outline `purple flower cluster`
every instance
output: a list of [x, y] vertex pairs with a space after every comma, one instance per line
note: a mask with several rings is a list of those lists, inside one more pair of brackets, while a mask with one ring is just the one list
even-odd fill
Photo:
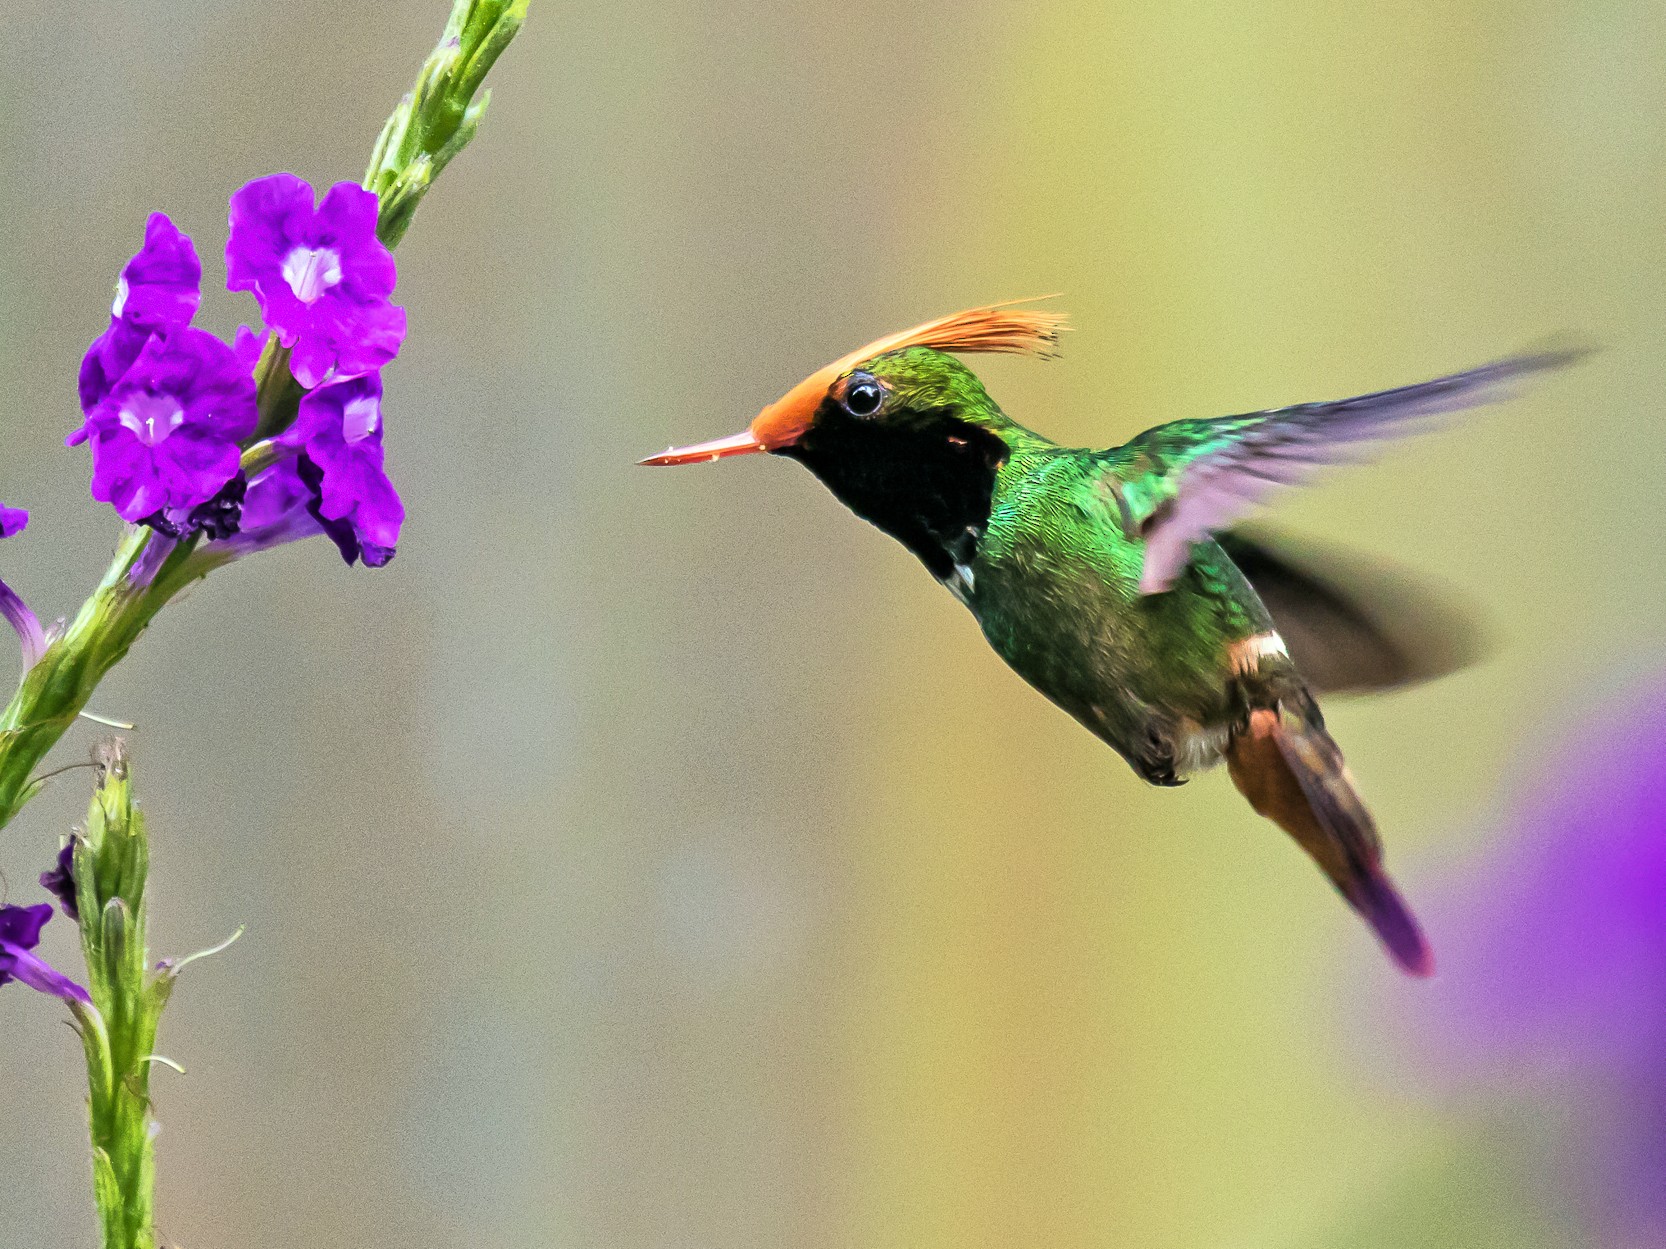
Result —
[[[143, 246], [122, 270], [108, 328], [88, 347], [78, 382], [84, 421], [66, 442], [89, 444], [93, 459], [92, 494], [124, 517], [178, 540], [200, 535], [236, 555], [319, 533], [329, 534], [347, 559], [378, 567], [393, 558], [404, 509], [383, 467], [380, 368], [395, 357], [405, 335], [405, 313], [389, 301], [397, 278], [392, 255], [376, 237], [377, 199], [355, 183], [337, 183], [316, 206], [311, 186], [291, 174], [277, 174], [248, 183], [231, 198], [226, 261], [229, 289], [253, 291], [268, 332], [240, 330], [233, 346], [190, 325], [200, 303], [201, 266], [191, 242], [160, 212], [149, 219]], [[275, 437], [280, 460], [247, 480], [239, 464], [262, 419], [253, 374], [272, 335], [286, 351], [291, 374], [304, 390], [295, 424]]]
[[[192, 242], [161, 212], [149, 216], [142, 246], [121, 270], [108, 325], [84, 353], [77, 388], [84, 419], [65, 445], [88, 444], [92, 458], [91, 495], [112, 505], [123, 519], [158, 532], [128, 576], [134, 585], [147, 585], [181, 541], [203, 539], [222, 560], [323, 533], [350, 563], [384, 566], [396, 553], [404, 507], [384, 468], [381, 367], [395, 359], [405, 335], [405, 312], [390, 301], [397, 277], [393, 257], [377, 236], [378, 198], [355, 183], [337, 183], [316, 204], [312, 187], [292, 174], [276, 174], [250, 182], [231, 196], [225, 260], [230, 291], [252, 291], [267, 329], [259, 333], [241, 326], [231, 345], [191, 324], [199, 308], [202, 267]], [[19, 634], [26, 671], [43, 655], [50, 640], [24, 601], [0, 580], [0, 614]], [[263, 412], [255, 377], [264, 358], [269, 368], [286, 368], [303, 392], [287, 430], [279, 407]], [[0, 539], [26, 526], [27, 512], [0, 505]], [[262, 433], [271, 435], [252, 478], [242, 470], [244, 455]], [[268, 359], [273, 339], [280, 354]]]

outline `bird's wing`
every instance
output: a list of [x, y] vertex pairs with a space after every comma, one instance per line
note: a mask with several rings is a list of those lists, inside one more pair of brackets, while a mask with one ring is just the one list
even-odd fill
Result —
[[1582, 350], [1559, 350], [1515, 357], [1430, 381], [1340, 400], [1206, 420], [1183, 420], [1155, 427], [1108, 454], [1108, 465], [1125, 527], [1146, 541], [1140, 591], [1150, 594], [1168, 589], [1187, 565], [1192, 543], [1241, 519], [1278, 488], [1300, 484], [1324, 466], [1368, 459], [1379, 443], [1428, 428], [1430, 418], [1508, 398], [1512, 382], [1570, 364], [1585, 354]]
[[1255, 530], [1235, 529], [1214, 534], [1215, 540], [1243, 573], [1265, 605], [1299, 672], [1316, 694], [1376, 691], [1423, 682], [1450, 674], [1479, 660], [1487, 649], [1485, 631], [1474, 611], [1450, 587], [1441, 587], [1405, 569], [1354, 553]]

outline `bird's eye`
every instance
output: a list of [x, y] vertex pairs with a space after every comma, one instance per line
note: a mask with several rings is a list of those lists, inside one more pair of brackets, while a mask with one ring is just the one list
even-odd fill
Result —
[[851, 414], [860, 418], [866, 418], [875, 415], [883, 405], [886, 392], [877, 379], [865, 374], [854, 374], [845, 388], [843, 405]]

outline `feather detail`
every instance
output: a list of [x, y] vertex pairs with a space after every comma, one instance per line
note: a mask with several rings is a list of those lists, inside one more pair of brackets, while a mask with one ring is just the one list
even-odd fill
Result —
[[1060, 334], [1068, 328], [1066, 313], [1016, 307], [1056, 296], [1044, 296], [960, 311], [875, 340], [828, 367], [841, 372], [862, 362], [890, 352], [913, 347], [925, 347], [956, 354], [989, 353], [1022, 354], [1051, 359], [1057, 355]]

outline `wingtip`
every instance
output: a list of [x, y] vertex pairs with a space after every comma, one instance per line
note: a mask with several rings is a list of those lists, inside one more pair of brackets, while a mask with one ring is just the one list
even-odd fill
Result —
[[1517, 371], [1521, 374], [1556, 371], [1581, 363], [1600, 352], [1602, 348], [1597, 344], [1570, 336], [1560, 336], [1512, 359]]

